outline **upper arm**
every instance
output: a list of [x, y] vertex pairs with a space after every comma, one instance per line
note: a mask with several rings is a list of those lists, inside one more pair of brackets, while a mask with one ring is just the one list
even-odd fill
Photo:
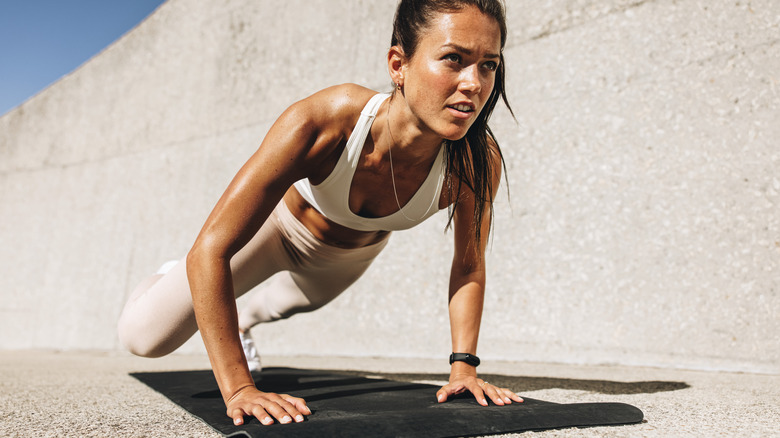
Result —
[[484, 201], [479, 241], [477, 237], [476, 222], [474, 217], [476, 198], [468, 184], [461, 184], [463, 190], [456, 205], [453, 218], [454, 236], [454, 255], [452, 269], [464, 275], [475, 271], [485, 271], [485, 260], [484, 256], [491, 228], [492, 210], [492, 203], [495, 198], [501, 178], [502, 164], [500, 152], [494, 141], [489, 136], [489, 143], [491, 151], [492, 176], [491, 174], [492, 191], [489, 195], [489, 199]]
[[205, 249], [212, 255], [229, 258], [251, 239], [291, 185], [296, 181], [310, 176], [338, 145], [354, 111], [350, 104], [349, 87], [341, 86], [325, 90], [290, 106], [272, 125], [258, 149], [241, 168], [229, 185], [208, 218], [192, 250]]

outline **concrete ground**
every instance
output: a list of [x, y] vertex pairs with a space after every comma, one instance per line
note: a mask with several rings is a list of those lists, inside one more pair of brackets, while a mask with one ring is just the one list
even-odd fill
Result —
[[[592, 367], [521, 363], [485, 363], [480, 370], [493, 383], [505, 385], [528, 397], [562, 403], [612, 401], [632, 404], [644, 410], [646, 421], [638, 425], [525, 433], [506, 436], [572, 437], [633, 436], [667, 437], [672, 436], [780, 436], [780, 376], [608, 366]], [[144, 359], [116, 353], [67, 353], [28, 351], [2, 351], [0, 355], [0, 437], [80, 437], [84, 436], [117, 437], [216, 437], [220, 435], [164, 397], [129, 376], [128, 372], [197, 369], [209, 367], [206, 356], [174, 355], [160, 359]], [[372, 374], [419, 381], [438, 381], [447, 370], [446, 362], [424, 360], [318, 357], [265, 357], [263, 365], [342, 370], [355, 370]]]

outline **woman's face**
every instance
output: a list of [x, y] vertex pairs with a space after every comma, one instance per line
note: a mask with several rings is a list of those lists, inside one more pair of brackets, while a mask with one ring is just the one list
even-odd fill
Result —
[[456, 12], [438, 14], [421, 34], [418, 45], [411, 59], [407, 59], [401, 71], [404, 95], [409, 108], [420, 123], [421, 128], [449, 140], [457, 140], [464, 136], [484, 106], [493, 89], [501, 49], [499, 25], [494, 18], [483, 13], [473, 5]]

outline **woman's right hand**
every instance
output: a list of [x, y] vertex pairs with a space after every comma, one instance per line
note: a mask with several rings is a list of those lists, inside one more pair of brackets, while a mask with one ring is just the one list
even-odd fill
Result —
[[248, 386], [236, 392], [226, 403], [228, 416], [232, 418], [235, 425], [243, 425], [245, 416], [254, 416], [264, 425], [270, 425], [274, 423], [274, 419], [282, 424], [304, 421], [304, 415], [311, 415], [311, 411], [307, 406], [304, 399], [284, 394], [268, 393], [257, 390], [254, 386]]

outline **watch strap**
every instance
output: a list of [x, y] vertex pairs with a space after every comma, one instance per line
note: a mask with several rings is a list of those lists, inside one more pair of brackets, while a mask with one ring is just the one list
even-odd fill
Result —
[[476, 355], [472, 355], [467, 353], [451, 353], [449, 360], [450, 365], [457, 361], [461, 361], [475, 367], [480, 364], [480, 359]]

